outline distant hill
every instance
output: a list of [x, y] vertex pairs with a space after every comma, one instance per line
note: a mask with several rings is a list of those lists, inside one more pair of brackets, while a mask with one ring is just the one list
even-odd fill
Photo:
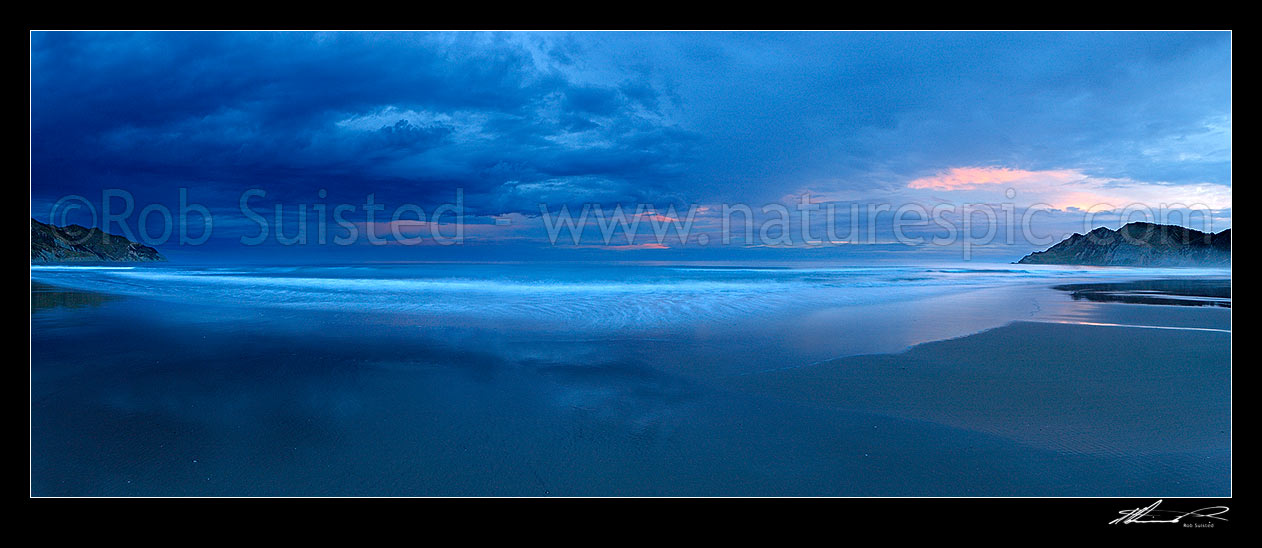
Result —
[[1057, 264], [1113, 266], [1231, 266], [1230, 228], [1214, 235], [1177, 226], [1135, 222], [1126, 225], [1115, 231], [1104, 227], [1098, 228], [1085, 235], [1076, 233], [1045, 251], [1031, 253], [1020, 260], [1017, 264]]
[[54, 262], [145, 262], [166, 260], [154, 248], [133, 242], [124, 237], [109, 234], [95, 228], [90, 229], [77, 225], [58, 227], [40, 222], [31, 218], [31, 263]]

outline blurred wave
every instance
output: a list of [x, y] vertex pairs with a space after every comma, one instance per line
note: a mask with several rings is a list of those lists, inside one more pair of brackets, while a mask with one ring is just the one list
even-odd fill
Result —
[[1187, 269], [1153, 269], [1045, 267], [990, 265], [983, 267], [940, 266], [803, 268], [767, 267], [713, 267], [610, 265], [406, 265], [266, 266], [234, 267], [161, 265], [132, 267], [31, 265], [31, 280], [46, 284], [96, 292], [178, 301], [184, 303], [412, 314], [503, 320], [558, 322], [568, 327], [656, 327], [701, 320], [720, 320], [831, 307], [917, 299], [988, 286], [1049, 281], [1224, 275], [1230, 272]]

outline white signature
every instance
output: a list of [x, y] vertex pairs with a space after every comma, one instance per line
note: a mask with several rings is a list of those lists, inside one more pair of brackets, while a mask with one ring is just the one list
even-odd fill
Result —
[[1158, 500], [1147, 507], [1119, 511], [1120, 517], [1112, 521], [1109, 525], [1140, 523], [1179, 523], [1182, 519], [1191, 517], [1227, 521], [1222, 515], [1230, 509], [1224, 506], [1213, 506], [1187, 512], [1156, 509], [1164, 501]]

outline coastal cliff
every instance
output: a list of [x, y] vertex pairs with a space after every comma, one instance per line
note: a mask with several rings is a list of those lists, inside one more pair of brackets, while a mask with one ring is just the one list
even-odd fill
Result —
[[87, 228], [77, 225], [58, 227], [40, 222], [31, 218], [31, 263], [66, 262], [149, 262], [166, 260], [153, 248], [131, 241], [124, 237], [109, 234], [96, 228]]
[[1086, 234], [1075, 234], [1045, 251], [1031, 253], [1020, 260], [1017, 264], [1051, 264], [1117, 266], [1231, 266], [1230, 228], [1213, 234], [1171, 225], [1136, 222], [1127, 224], [1117, 230], [1100, 227]]

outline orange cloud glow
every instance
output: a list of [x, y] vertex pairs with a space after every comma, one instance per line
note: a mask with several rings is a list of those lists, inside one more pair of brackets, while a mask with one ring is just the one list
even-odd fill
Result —
[[984, 185], [1008, 184], [1033, 179], [1049, 179], [1066, 182], [1082, 175], [1070, 170], [1032, 171], [998, 167], [956, 167], [939, 173], [934, 176], [921, 178], [911, 181], [908, 186], [914, 189], [927, 189], [953, 191], [958, 190], [972, 190]]
[[992, 201], [1006, 198], [1026, 205], [1039, 203], [1062, 209], [1076, 208], [1082, 210], [1111, 209], [1139, 205], [1161, 207], [1167, 204], [1197, 205], [1218, 209], [1231, 208], [1231, 190], [1229, 186], [1205, 183], [1177, 184], [1138, 181], [1126, 178], [1106, 178], [1094, 177], [1075, 169], [1039, 170], [1034, 171], [1001, 167], [952, 167], [933, 176], [916, 179], [908, 183], [907, 188], [935, 192], [958, 192], [957, 198], [979, 201]]

